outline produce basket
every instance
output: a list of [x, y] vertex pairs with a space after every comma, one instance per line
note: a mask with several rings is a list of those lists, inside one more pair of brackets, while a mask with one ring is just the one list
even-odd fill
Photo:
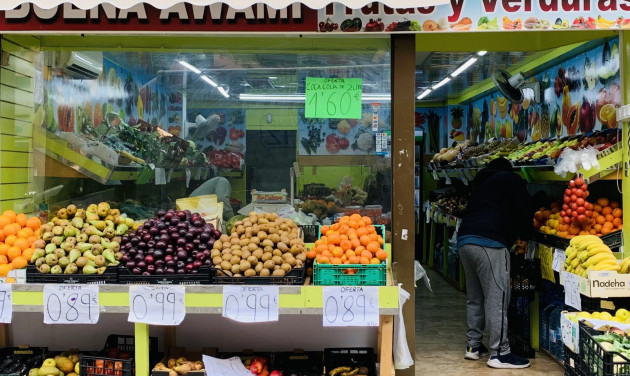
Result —
[[133, 284], [148, 285], [152, 284], [171, 285], [206, 285], [211, 283], [210, 274], [210, 267], [206, 266], [199, 267], [197, 274], [174, 274], [152, 275], [148, 276], [142, 275], [135, 275], [127, 268], [122, 265], [119, 269], [119, 284]]
[[304, 242], [307, 243], [312, 243], [316, 241], [319, 237], [319, 225], [298, 225], [304, 235]]
[[[545, 244], [545, 245], [561, 249], [566, 249], [569, 245], [571, 239], [568, 239], [549, 234], [546, 234], [538, 231], [534, 231], [532, 235], [532, 241], [539, 243]], [[620, 247], [621, 241], [622, 231], [618, 230], [605, 235], [601, 236], [601, 239], [605, 245], [612, 249]]]
[[508, 310], [508, 335], [511, 349], [513, 353], [526, 358], [535, 358], [535, 351], [531, 345], [531, 329], [530, 325], [531, 317], [530, 303], [534, 300], [534, 296], [512, 296]]
[[[591, 312], [600, 311], [606, 311], [610, 313], [614, 316], [617, 309], [622, 308], [630, 307], [630, 298], [593, 298], [582, 295], [580, 295], [581, 301], [581, 311]], [[577, 310], [571, 306], [565, 305], [565, 310], [572, 312], [576, 312]]]
[[30, 369], [40, 367], [48, 348], [42, 347], [31, 347], [25, 346], [23, 347], [8, 347], [0, 349], [0, 376], [20, 376], [27, 375]]
[[273, 368], [280, 371], [285, 375], [308, 376], [321, 376], [323, 369], [323, 352], [314, 351], [304, 352], [295, 351], [293, 352], [282, 352], [275, 354]]
[[579, 348], [580, 348], [578, 372], [579, 376], [630, 376], [630, 359], [617, 352], [608, 351], [593, 337], [604, 333], [580, 323]]
[[97, 356], [81, 355], [79, 363], [79, 376], [134, 376], [134, 363], [133, 359], [117, 359]]
[[103, 274], [92, 274], [88, 275], [84, 274], [41, 274], [34, 265], [28, 265], [26, 269], [26, 283], [45, 283], [68, 284], [114, 284], [118, 283], [118, 267], [114, 266], [108, 266]]
[[386, 286], [386, 275], [387, 265], [385, 261], [378, 264], [344, 264], [340, 265], [326, 264], [321, 264], [314, 262], [313, 284], [325, 286]]
[[511, 279], [511, 289], [513, 295], [526, 294], [534, 294], [537, 290], [541, 278], [540, 263], [539, 259], [531, 260], [527, 259], [521, 255], [511, 254], [511, 271], [510, 275]]
[[220, 275], [220, 270], [214, 268], [210, 268], [210, 275], [211, 283], [224, 285], [228, 284], [249, 285], [303, 285], [305, 281], [306, 267], [294, 268], [289, 272], [283, 276], [263, 276], [241, 277], [232, 277], [225, 275]]
[[376, 376], [376, 360], [373, 348], [328, 348], [324, 350], [324, 376], [329, 376], [329, 373], [334, 369], [338, 367], [349, 367], [353, 368], [358, 367], [366, 367], [368, 371], [367, 376]]
[[579, 361], [579, 356], [568, 348], [569, 347], [564, 346], [564, 362], [565, 376], [579, 376], [578, 369]]
[[[128, 352], [133, 355], [135, 351], [135, 337], [132, 335], [126, 335], [112, 334], [107, 337], [104, 349], [103, 350], [104, 352], [111, 348], [117, 348], [121, 352]], [[158, 337], [149, 337], [149, 354], [158, 354]]]

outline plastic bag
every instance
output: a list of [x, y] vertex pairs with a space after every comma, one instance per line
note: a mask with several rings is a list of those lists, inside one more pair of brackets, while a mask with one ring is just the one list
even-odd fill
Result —
[[[423, 280], [425, 285], [428, 290], [432, 292], [432, 290], [428, 276], [425, 269], [423, 268], [418, 260], [415, 260], [414, 265], [415, 263], [415, 282], [416, 282], [421, 279]], [[414, 286], [417, 287], [417, 285]]]
[[394, 341], [393, 345], [394, 359], [394, 363], [395, 369], [405, 369], [414, 365], [414, 358], [411, 353], [407, 341], [402, 309], [406, 301], [410, 298], [410, 294], [402, 288], [402, 284], [399, 284], [399, 312], [394, 318]]
[[574, 174], [581, 168], [588, 170], [592, 168], [599, 169], [599, 163], [597, 157], [597, 150], [590, 146], [583, 149], [573, 150], [568, 148], [563, 151], [557, 164], [554, 169], [554, 172], [564, 178], [567, 172]]

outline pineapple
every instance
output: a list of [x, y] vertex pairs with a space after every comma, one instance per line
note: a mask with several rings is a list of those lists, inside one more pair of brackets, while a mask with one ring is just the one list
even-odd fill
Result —
[[462, 127], [463, 123], [463, 110], [460, 106], [456, 106], [451, 109], [452, 124], [451, 122], [451, 124], [454, 129], [459, 129]]

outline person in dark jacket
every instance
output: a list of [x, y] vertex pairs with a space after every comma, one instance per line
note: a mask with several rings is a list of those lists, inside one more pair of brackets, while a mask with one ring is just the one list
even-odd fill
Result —
[[473, 182], [473, 190], [462, 220], [458, 234], [458, 250], [465, 273], [467, 296], [467, 349], [465, 355], [466, 359], [476, 360], [488, 354], [488, 350], [481, 342], [486, 323], [488, 324], [490, 356], [487, 365], [494, 368], [525, 368], [531, 364], [527, 359], [512, 354], [507, 336], [507, 313], [510, 297], [510, 259], [509, 250], [515, 243], [517, 239], [528, 240], [533, 227], [532, 220], [535, 209], [533, 197], [528, 193], [525, 181], [512, 171], [512, 165], [505, 158], [499, 158], [490, 162], [487, 167], [479, 171]]

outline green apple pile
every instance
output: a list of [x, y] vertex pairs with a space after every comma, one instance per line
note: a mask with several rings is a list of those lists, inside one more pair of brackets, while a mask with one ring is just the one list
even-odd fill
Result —
[[79, 372], [79, 353], [67, 353], [65, 352], [53, 358], [48, 358], [44, 360], [40, 368], [36, 368], [30, 369], [28, 376], [78, 376]]

